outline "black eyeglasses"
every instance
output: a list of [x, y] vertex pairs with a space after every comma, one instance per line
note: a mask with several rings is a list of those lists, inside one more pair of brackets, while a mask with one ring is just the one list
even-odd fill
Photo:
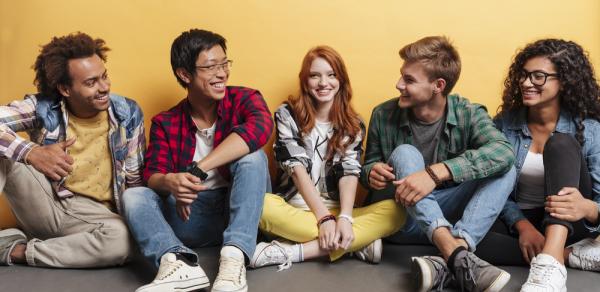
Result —
[[228, 60], [223, 63], [210, 65], [206, 66], [196, 66], [196, 69], [200, 69], [212, 75], [216, 75], [218, 73], [219, 69], [223, 70], [225, 72], [229, 72], [229, 71], [232, 66], [233, 61], [232, 60]]
[[556, 73], [548, 73], [541, 71], [538, 70], [530, 72], [523, 70], [520, 72], [519, 79], [519, 83], [522, 83], [528, 78], [533, 85], [539, 86], [543, 86], [547, 81], [548, 77], [556, 77], [559, 75]]

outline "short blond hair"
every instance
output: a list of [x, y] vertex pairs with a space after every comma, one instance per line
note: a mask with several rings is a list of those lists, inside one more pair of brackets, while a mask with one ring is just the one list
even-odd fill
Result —
[[444, 36], [429, 36], [407, 45], [402, 48], [399, 52], [400, 57], [407, 63], [420, 62], [424, 65], [426, 74], [429, 76], [430, 80], [441, 78], [446, 81], [446, 86], [442, 93], [445, 97], [449, 94], [457, 82], [460, 75], [461, 67], [461, 63], [459, 55], [457, 51], [453, 46], [448, 38]]

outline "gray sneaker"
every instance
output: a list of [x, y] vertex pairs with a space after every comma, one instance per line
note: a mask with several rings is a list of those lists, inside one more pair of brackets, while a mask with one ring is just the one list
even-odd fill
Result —
[[433, 291], [431, 290], [441, 291], [450, 283], [452, 276], [443, 258], [436, 256], [423, 256], [421, 257], [412, 257], [411, 274], [418, 292]]
[[499, 291], [507, 284], [510, 279], [510, 274], [503, 270], [498, 268], [479, 258], [473, 253], [465, 250], [456, 255], [454, 269], [454, 276], [457, 284], [461, 291], [465, 291], [478, 292], [482, 291], [489, 292], [495, 292]]
[[12, 265], [10, 258], [10, 254], [15, 246], [15, 245], [27, 242], [26, 237], [21, 231], [17, 229], [12, 228], [10, 229], [0, 230], [0, 265]]

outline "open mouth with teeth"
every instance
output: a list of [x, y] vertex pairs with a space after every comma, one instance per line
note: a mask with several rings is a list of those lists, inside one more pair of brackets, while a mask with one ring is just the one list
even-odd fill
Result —
[[223, 82], [213, 82], [215, 83], [210, 83], [210, 84], [212, 88], [217, 90], [220, 91], [225, 89], [225, 83]]

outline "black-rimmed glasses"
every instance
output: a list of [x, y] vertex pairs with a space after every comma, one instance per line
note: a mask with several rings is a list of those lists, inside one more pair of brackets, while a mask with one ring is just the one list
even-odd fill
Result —
[[232, 60], [228, 60], [223, 63], [210, 65], [206, 66], [196, 66], [196, 69], [200, 69], [203, 71], [213, 75], [216, 75], [220, 69], [224, 71], [225, 72], [229, 72], [229, 71], [232, 66], [233, 61]]
[[543, 71], [536, 70], [536, 71], [529, 72], [525, 70], [520, 71], [519, 79], [519, 83], [522, 83], [528, 78], [533, 85], [538, 86], [543, 86], [547, 81], [548, 77], [556, 77], [559, 75], [556, 73], [547, 73]]

